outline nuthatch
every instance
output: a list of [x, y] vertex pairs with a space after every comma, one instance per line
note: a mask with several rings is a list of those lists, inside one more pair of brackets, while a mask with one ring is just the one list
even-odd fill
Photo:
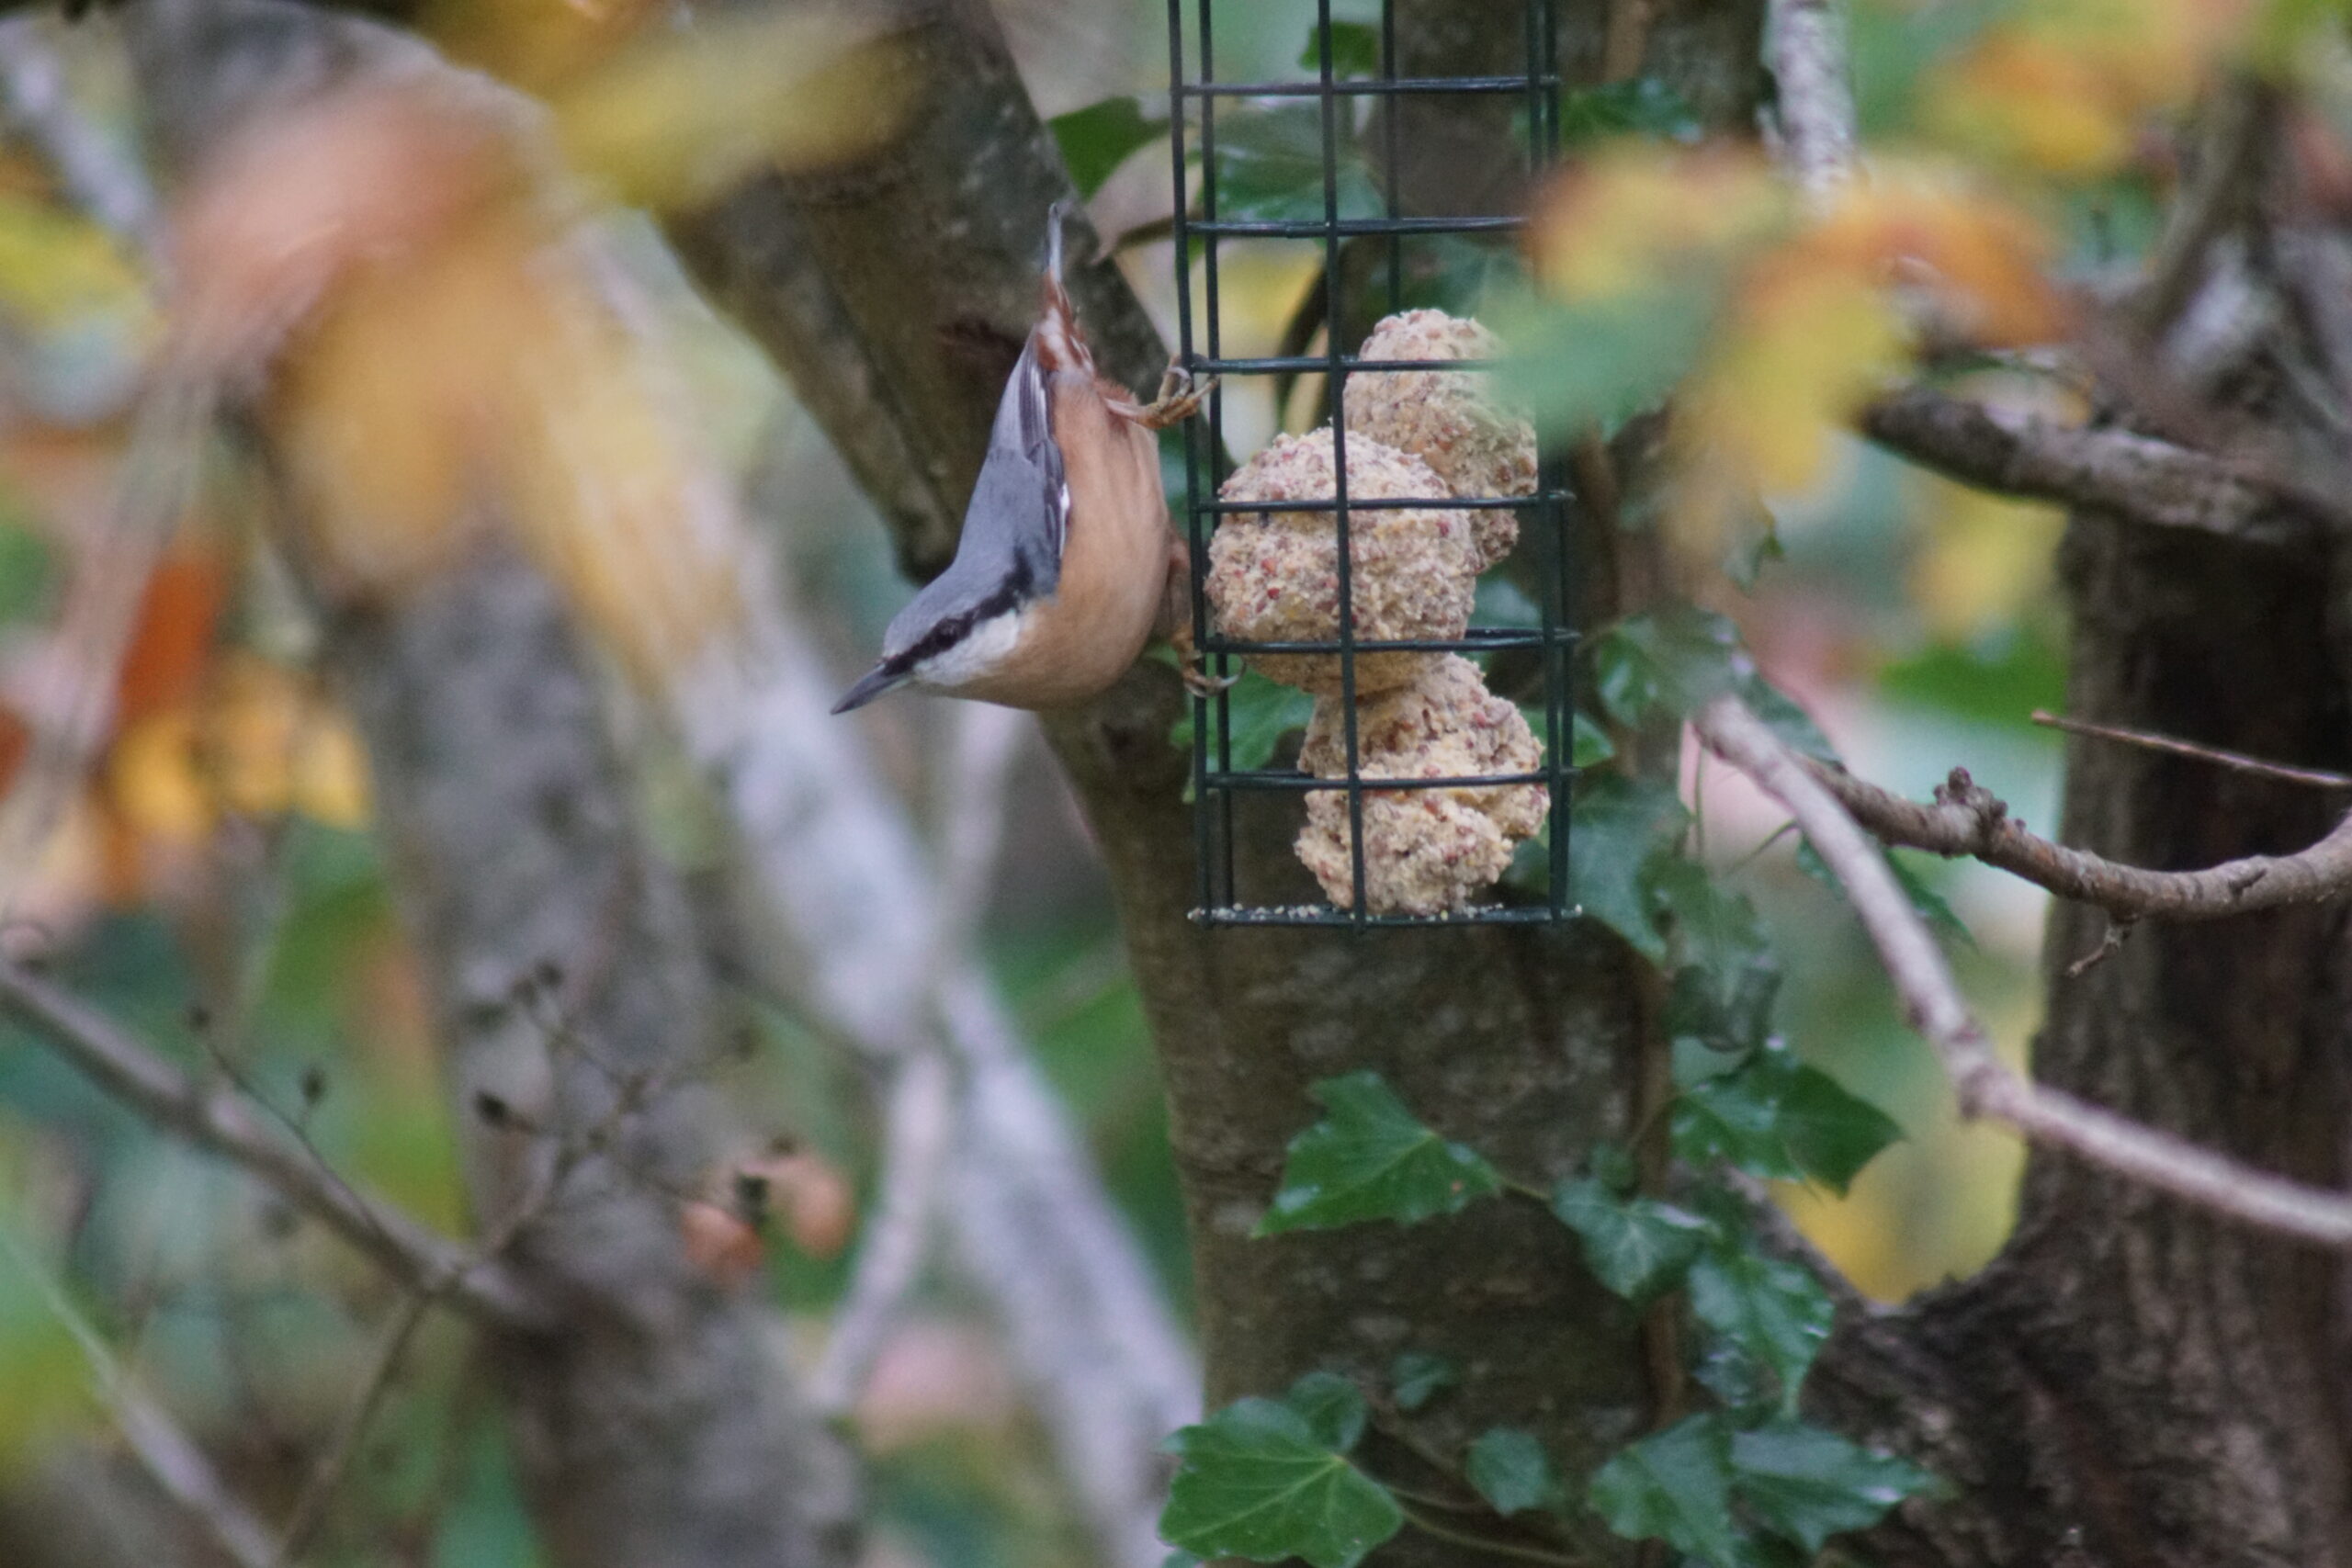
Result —
[[953, 563], [889, 623], [878, 663], [831, 710], [848, 712], [904, 683], [1024, 709], [1072, 705], [1103, 692], [1134, 663], [1156, 630], [1174, 639], [1190, 662], [1187, 554], [1169, 522], [1153, 432], [1192, 415], [1205, 389], [1182, 394], [1183, 375], [1172, 367], [1157, 402], [1140, 405], [1115, 384], [1099, 378], [1063, 282], [1063, 203], [1051, 210], [1041, 319], [1031, 331], [1003, 394]]

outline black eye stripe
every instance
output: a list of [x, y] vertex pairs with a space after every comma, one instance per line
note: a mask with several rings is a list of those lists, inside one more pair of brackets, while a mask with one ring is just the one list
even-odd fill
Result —
[[966, 639], [976, 626], [1012, 610], [1031, 597], [1036, 578], [1032, 561], [1023, 553], [1017, 557], [1004, 584], [969, 610], [942, 620], [902, 652], [881, 660], [881, 668], [892, 675], [902, 675], [925, 660], [942, 654]]

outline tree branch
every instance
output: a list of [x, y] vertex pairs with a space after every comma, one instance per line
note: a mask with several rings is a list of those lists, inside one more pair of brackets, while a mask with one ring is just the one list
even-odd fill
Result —
[[1776, 118], [1781, 131], [1781, 154], [1800, 191], [1816, 207], [1831, 199], [1852, 175], [1857, 139], [1844, 28], [1835, 0], [1771, 0], [1765, 49], [1776, 86]]
[[1912, 388], [1882, 399], [1866, 408], [1860, 422], [1864, 435], [1916, 463], [1965, 483], [2007, 494], [2108, 511], [2158, 526], [2191, 529], [2264, 545], [2293, 546], [2310, 543], [2314, 532], [2300, 494], [2292, 507], [2268, 485], [2209, 455], [2125, 431], [2068, 428], [2034, 416], [1996, 410], [1925, 388]]
[[1693, 718], [1694, 728], [1711, 748], [1789, 809], [1847, 893], [1917, 1029], [1933, 1044], [1954, 1088], [1963, 1117], [2004, 1122], [2035, 1144], [2060, 1150], [2222, 1216], [2257, 1228], [2333, 1247], [2352, 1247], [2352, 1196], [2325, 1191], [2261, 1172], [2184, 1140], [2022, 1078], [2004, 1065], [1963, 1001], [1941, 950], [1895, 881], [1881, 852], [1824, 781], [1733, 695], [1712, 698]]
[[16, 962], [0, 959], [0, 1008], [30, 1023], [55, 1052], [105, 1091], [153, 1123], [232, 1161], [257, 1178], [297, 1209], [317, 1219], [411, 1290], [447, 1292], [454, 1306], [481, 1321], [507, 1330], [535, 1331], [551, 1324], [550, 1306], [503, 1263], [482, 1259], [387, 1205], [358, 1193], [309, 1152], [263, 1124], [241, 1099], [209, 1089], [140, 1043], [98, 1011]]
[[0, 1247], [32, 1283], [87, 1359], [100, 1397], [134, 1457], [165, 1495], [200, 1523], [216, 1546], [238, 1568], [274, 1568], [276, 1558], [266, 1529], [228, 1488], [208, 1457], [163, 1409], [147, 1398], [63, 1289], [9, 1227], [0, 1224]]
[[1974, 783], [1964, 769], [1954, 769], [1931, 805], [1911, 802], [1831, 766], [1808, 761], [1804, 764], [1842, 807], [1884, 841], [1945, 855], [1973, 857], [2074, 901], [2095, 905], [2123, 919], [2152, 916], [2178, 919], [2212, 919], [2288, 906], [2315, 903], [2352, 891], [2352, 818], [2304, 851], [2289, 856], [2248, 856], [2199, 871], [2161, 872], [2125, 865], [2035, 836], [2008, 816], [2006, 804]]

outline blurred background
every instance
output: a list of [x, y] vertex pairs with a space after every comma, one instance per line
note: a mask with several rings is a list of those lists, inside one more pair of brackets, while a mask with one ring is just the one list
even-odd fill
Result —
[[[269, 547], [253, 484], [213, 462], [171, 525], [124, 627], [102, 722], [58, 761], [91, 618], [75, 608], [144, 462], [136, 395], [175, 330], [153, 181], [127, 72], [104, 24], [9, 19], [0, 154], [0, 773], [12, 789], [1, 874], [6, 944], [187, 1064], [240, 1075], [352, 1179], [451, 1232], [468, 1225], [450, 1111], [415, 961], [394, 916], [361, 744], [316, 668], [316, 619]], [[336, 1418], [386, 1287], [246, 1181], [120, 1111], [11, 1023], [0, 1027], [0, 1488], [106, 1423], [76, 1333], [92, 1325], [192, 1429], [227, 1436], [236, 1472], [266, 1478]], [[1749, 593], [1723, 597], [1770, 677], [1805, 705], [1857, 773], [1917, 797], [1962, 762], [2031, 824], [2054, 822], [2059, 748], [2028, 716], [2063, 706], [2063, 635], [2049, 590], [2058, 517], [1962, 491], [1842, 438], [1817, 483], [1770, 500], [1780, 550]], [[544, 97], [586, 176], [594, 226], [628, 263], [664, 367], [638, 407], [561, 412], [608, 436], [597, 463], [629, 463], [643, 419], [685, 424], [790, 581], [796, 614], [845, 685], [908, 593], [877, 517], [768, 359], [701, 302], [629, 197], [717, 153], [624, 133], [735, 91], [744, 65], [673, 51], [628, 5], [444, 0], [423, 28], [446, 51]], [[1781, 1195], [1803, 1226], [1873, 1296], [1892, 1301], [1980, 1266], [2007, 1232], [2019, 1155], [2004, 1134], [1958, 1129], [1934, 1060], [1905, 1026], [1843, 901], [1803, 873], [1772, 812], [1693, 756], [1682, 772], [1707, 854], [1757, 900], [1786, 964], [1781, 1023], [1797, 1050], [1899, 1121], [1907, 1135], [1841, 1199], [1797, 1189]], [[1024, 720], [999, 738], [976, 944], [1136, 1235], [1178, 1321], [1189, 1311], [1185, 1240], [1149, 1043], [1085, 825]], [[1088, 1561], [1003, 1347], [963, 1289], [933, 1280], [889, 1331], [852, 1418], [876, 1479], [876, 1564], [1038, 1564]], [[1091, 191], [1091, 216], [1166, 338], [1175, 337], [1161, 0], [999, 0], [1024, 81]], [[859, 1059], [789, 998], [744, 980], [757, 1044], [720, 1070], [728, 1098], [799, 1156], [794, 1198], [755, 1267], [813, 1347], [844, 1288], [853, 1218], [874, 1205], [880, 1111]], [[462, 1333], [429, 1323], [360, 1454], [335, 1546], [358, 1560], [465, 1564], [532, 1561], [500, 1427], [484, 1411]], [[1973, 1003], [2016, 1061], [2036, 1028], [2042, 897], [1986, 869], [1907, 857], [1968, 931], [1953, 948]], [[939, 865], [955, 863], [974, 737], [949, 704], [900, 696], [855, 721]], [[700, 885], [724, 884], [729, 851], [690, 756], [626, 695], [615, 698], [661, 851]], [[617, 663], [646, 662], [642, 581], [671, 581], [682, 549], [666, 532], [544, 518], [606, 583], [594, 615]], [[1311, 247], [1236, 242], [1223, 273], [1226, 353], [1274, 354], [1320, 267]], [[1306, 0], [1232, 0], [1217, 12], [1221, 74], [1296, 79], [1313, 28]], [[455, 315], [401, 316], [379, 344], [430, 321], [492, 360], [516, 280], [491, 244], [450, 265], [478, 298]], [[2080, 232], [2130, 246], [2152, 199], [2135, 174], [2083, 192]], [[1306, 389], [1283, 408], [1259, 388], [1236, 394], [1226, 429], [1238, 450], [1320, 418]], [[381, 457], [381, 491], [430, 490], [452, 458], [423, 433]], [[382, 357], [348, 385], [322, 353], [322, 398], [386, 396]], [[611, 345], [589, 344], [583, 374], [638, 375]], [[777, 125], [760, 155], [811, 132]]]

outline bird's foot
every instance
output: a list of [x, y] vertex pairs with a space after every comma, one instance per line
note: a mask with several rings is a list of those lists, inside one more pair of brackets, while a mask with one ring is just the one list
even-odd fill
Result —
[[1154, 432], [1175, 425], [1195, 415], [1219, 378], [1213, 377], [1195, 384], [1193, 375], [1172, 361], [1164, 374], [1157, 395], [1151, 403], [1125, 407], [1118, 412]]

